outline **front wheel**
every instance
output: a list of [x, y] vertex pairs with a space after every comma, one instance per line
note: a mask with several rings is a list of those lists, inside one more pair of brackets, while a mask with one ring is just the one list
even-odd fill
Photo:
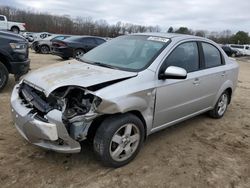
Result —
[[229, 99], [230, 97], [228, 92], [226, 91], [224, 91], [218, 100], [213, 110], [209, 111], [209, 115], [213, 118], [218, 118], [216, 119], [223, 117], [223, 116], [225, 113], [227, 109], [227, 107], [229, 103]]
[[117, 168], [118, 167], [125, 165], [134, 159], [137, 154], [141, 148], [144, 140], [144, 132], [145, 132], [143, 124], [139, 118], [132, 114], [122, 114], [124, 115], [119, 115], [105, 119], [102, 123], [98, 129], [94, 138], [94, 150], [97, 155], [102, 161], [104, 165]]

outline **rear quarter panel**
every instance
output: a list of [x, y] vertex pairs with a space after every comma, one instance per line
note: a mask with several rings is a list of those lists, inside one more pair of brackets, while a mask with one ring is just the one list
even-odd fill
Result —
[[226, 79], [222, 86], [220, 88], [214, 101], [213, 105], [215, 105], [218, 100], [220, 96], [226, 89], [231, 88], [232, 90], [232, 97], [237, 86], [238, 81], [239, 67], [239, 66], [235, 59], [227, 57], [225, 59], [226, 63], [225, 68], [226, 75]]

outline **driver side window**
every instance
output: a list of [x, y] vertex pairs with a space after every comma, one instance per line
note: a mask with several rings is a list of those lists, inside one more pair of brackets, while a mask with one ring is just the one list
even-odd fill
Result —
[[163, 64], [163, 67], [164, 71], [167, 67], [171, 66], [174, 66], [183, 68], [188, 72], [193, 72], [199, 70], [199, 56], [198, 47], [196, 42], [186, 42], [182, 44], [181, 44], [174, 49], [171, 53], [166, 59]]

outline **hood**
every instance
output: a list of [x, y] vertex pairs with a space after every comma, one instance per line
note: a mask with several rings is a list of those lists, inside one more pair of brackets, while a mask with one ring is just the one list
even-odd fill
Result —
[[0, 38], [9, 39], [10, 41], [11, 43], [11, 41], [16, 42], [26, 42], [25, 38], [20, 35], [16, 34], [15, 34], [11, 32], [0, 31]]
[[39, 69], [32, 71], [24, 77], [24, 81], [36, 87], [41, 89], [47, 97], [52, 91], [60, 87], [67, 86], [79, 86], [85, 88], [99, 84], [122, 79], [133, 77], [137, 75], [137, 73], [118, 70], [102, 67], [81, 62], [76, 60], [71, 60], [55, 64]]

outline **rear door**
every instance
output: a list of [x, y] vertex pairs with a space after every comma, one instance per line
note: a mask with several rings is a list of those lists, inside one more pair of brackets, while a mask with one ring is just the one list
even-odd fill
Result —
[[0, 30], [7, 30], [7, 21], [4, 16], [0, 16]]
[[201, 101], [202, 105], [206, 107], [212, 107], [214, 101], [218, 92], [222, 85], [225, 81], [227, 76], [227, 72], [225, 70], [225, 62], [224, 58], [219, 49], [215, 46], [209, 43], [203, 42], [199, 42], [200, 46], [202, 50], [202, 63], [203, 61], [202, 69], [200, 72], [200, 78], [199, 76], [200, 84], [200, 90], [199, 92], [203, 97]]
[[97, 46], [95, 39], [91, 37], [84, 37], [86, 38], [82, 38], [82, 40], [83, 48], [84, 48], [86, 52], [92, 49]]

